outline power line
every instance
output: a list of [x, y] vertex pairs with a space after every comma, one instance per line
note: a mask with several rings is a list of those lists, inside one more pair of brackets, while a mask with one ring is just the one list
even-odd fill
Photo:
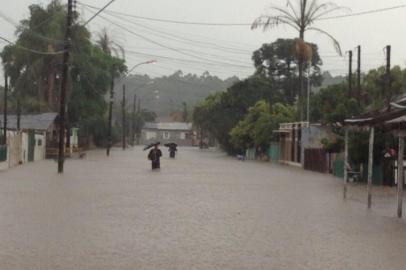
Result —
[[220, 63], [210, 62], [205, 62], [187, 59], [178, 58], [165, 56], [153, 54], [144, 53], [128, 50], [125, 51], [130, 54], [144, 55], [142, 56], [154, 57], [162, 59], [166, 59], [168, 60], [182, 62], [189, 63], [193, 63], [205, 65], [214, 66], [229, 66], [239, 68], [251, 69], [254, 67], [248, 66], [242, 66], [225, 63], [219, 64]]
[[250, 68], [250, 66], [246, 66], [229, 63], [223, 62], [215, 61], [205, 58], [192, 54], [184, 52], [181, 50], [165, 45], [145, 36], [135, 32], [127, 28], [108, 19], [101, 15], [98, 17], [102, 18], [108, 22], [124, 30], [129, 33], [134, 35], [146, 41], [151, 43], [168, 49], [183, 55], [197, 59], [207, 61], [214, 63], [225, 65], [237, 66], [241, 67]]
[[[208, 53], [204, 53], [200, 51], [192, 50], [194, 49], [176, 48], [179, 50], [186, 51], [197, 54], [203, 54], [208, 56], [227, 61], [231, 61], [232, 63], [244, 65], [246, 64], [246, 62], [238, 61], [235, 60], [237, 59], [232, 59], [225, 57], [222, 55]], [[173, 40], [177, 42], [181, 42], [184, 43], [183, 41], [175, 38], [170, 34], [164, 33], [160, 31], [155, 31], [163, 34], [156, 34], [152, 33], [153, 35], [167, 39]], [[240, 55], [242, 55], [250, 57], [252, 53], [251, 51], [246, 51], [248, 52]], [[223, 51], [222, 49], [222, 52], [228, 52], [230, 51]], [[145, 26], [139, 25], [143, 28]], [[149, 29], [151, 28], [147, 27], [145, 28]], [[148, 48], [149, 51], [152, 48]], [[194, 45], [194, 41], [192, 44]], [[187, 39], [184, 40], [188, 41]], [[230, 52], [232, 53], [234, 53], [235, 52]]]
[[106, 5], [99, 9], [99, 11], [97, 12], [89, 19], [82, 25], [85, 26], [88, 24], [94, 19], [101, 13], [116, 0], [112, 0], [110, 1], [106, 4]]
[[35, 54], [44, 55], [60, 55], [64, 53], [65, 51], [49, 52], [40, 51], [32, 49], [22, 46], [16, 44], [4, 37], [0, 36], [0, 40], [2, 40], [14, 46], [19, 49], [27, 51]]
[[[146, 20], [160, 22], [168, 23], [181, 24], [193, 25], [214, 26], [244, 26], [251, 25], [251, 22], [250, 24], [244, 23], [211, 23], [197, 22], [170, 20], [166, 19], [162, 19], [133, 15], [126, 13], [114, 11], [108, 11], [108, 13], [114, 13], [120, 15]], [[96, 9], [99, 7], [97, 7], [80, 2], [77, 2], [82, 5], [91, 8]]]
[[376, 9], [365, 11], [354, 13], [349, 14], [332, 16], [321, 18], [318, 20], [328, 20], [344, 18], [360, 16], [373, 14], [376, 13], [380, 13], [393, 10], [399, 9], [406, 8], [406, 4], [401, 4], [403, 5], [399, 5], [385, 8]]
[[147, 29], [153, 32], [161, 34], [162, 35], [154, 34], [155, 35], [160, 36], [164, 35], [166, 39], [172, 39], [172, 40], [185, 42], [202, 47], [206, 47], [207, 49], [207, 46], [202, 46], [202, 44], [206, 44], [206, 45], [210, 46], [210, 48], [216, 49], [218, 48], [219, 50], [237, 54], [242, 54], [246, 55], [247, 53], [251, 53], [253, 52], [249, 49], [245, 49], [218, 45], [218, 44], [205, 41], [195, 40], [183, 37], [182, 36], [173, 34], [174, 33], [168, 34], [167, 32], [158, 30], [154, 28], [123, 18], [119, 16], [110, 14], [110, 16], [125, 21], [142, 28]]
[[[240, 27], [243, 26], [251, 26], [253, 23], [234, 23], [212, 22], [202, 22], [188, 21], [184, 21], [165, 19], [156, 18], [134, 15], [122, 12], [114, 11], [109, 11], [106, 13], [113, 13], [124, 16], [145, 20], [157, 22], [168, 23], [188, 25], [205, 26], [236, 26]], [[331, 20], [352, 17], [367, 15], [389, 11], [397, 9], [406, 8], [406, 4], [402, 4], [404, 5], [399, 5], [395, 6], [371, 10], [348, 14], [344, 15], [331, 16], [317, 19], [320, 20]], [[100, 8], [80, 2], [79, 4], [95, 9], [99, 9]]]
[[[50, 41], [64, 44], [64, 41], [62, 40], [51, 38], [38, 33], [28, 28], [22, 28], [19, 32], [23, 33], [23, 31], [27, 31], [28, 33], [45, 41]], [[0, 12], [0, 17], [4, 19], [4, 20], [12, 25], [17, 29], [18, 29], [19, 25], [12, 19], [6, 15]]]

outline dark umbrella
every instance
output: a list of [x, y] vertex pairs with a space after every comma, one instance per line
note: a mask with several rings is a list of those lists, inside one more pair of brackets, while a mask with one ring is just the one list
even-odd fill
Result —
[[175, 147], [179, 146], [175, 143], [167, 143], [163, 145], [166, 147]]
[[145, 146], [143, 150], [145, 151], [157, 145], [160, 145], [160, 142], [154, 142], [156, 143], [152, 143], [146, 146]]

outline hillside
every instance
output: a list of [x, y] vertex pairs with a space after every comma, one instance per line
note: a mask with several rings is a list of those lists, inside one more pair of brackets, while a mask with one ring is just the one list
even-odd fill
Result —
[[199, 76], [192, 74], [183, 74], [180, 70], [171, 75], [158, 78], [151, 78], [148, 76], [133, 75], [129, 77], [122, 82], [116, 84], [116, 94], [115, 98], [117, 103], [121, 102], [122, 96], [122, 88], [123, 82], [126, 86], [127, 104], [132, 104], [133, 100], [134, 94], [141, 98], [141, 107], [155, 112], [162, 117], [168, 116], [170, 113], [183, 110], [182, 103], [186, 103], [190, 109], [197, 103], [207, 97], [209, 94], [220, 91], [224, 91], [235, 82], [239, 79], [237, 77], [233, 77], [223, 80], [206, 72]]

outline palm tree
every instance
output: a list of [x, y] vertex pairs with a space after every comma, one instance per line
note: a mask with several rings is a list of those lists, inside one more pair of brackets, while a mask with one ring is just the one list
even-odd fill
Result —
[[115, 57], [123, 59], [125, 58], [125, 52], [123, 47], [115, 42], [111, 37], [106, 28], [104, 28], [98, 35], [98, 39], [96, 42], [98, 45], [106, 54], [115, 56]]
[[335, 49], [340, 56], [342, 55], [340, 44], [333, 36], [324, 30], [314, 26], [317, 21], [332, 13], [347, 9], [339, 6], [331, 2], [319, 3], [319, 0], [296, 0], [295, 5], [292, 0], [287, 0], [285, 7], [270, 6], [271, 14], [259, 16], [252, 24], [251, 29], [261, 28], [265, 31], [275, 28], [281, 25], [286, 25], [299, 32], [299, 39], [296, 45], [296, 52], [298, 60], [299, 78], [300, 83], [299, 102], [299, 108], [301, 120], [303, 119], [304, 113], [302, 106], [304, 94], [303, 80], [304, 66], [306, 59], [308, 59], [311, 52], [305, 42], [305, 33], [308, 31], [314, 31], [322, 34], [328, 37], [333, 43]]

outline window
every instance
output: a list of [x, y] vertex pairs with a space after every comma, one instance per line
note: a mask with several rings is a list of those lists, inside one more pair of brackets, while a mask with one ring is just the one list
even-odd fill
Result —
[[42, 139], [38, 139], [37, 141], [37, 145], [40, 146], [42, 146]]
[[170, 133], [168, 132], [163, 132], [163, 139], [170, 139]]
[[146, 138], [147, 140], [151, 140], [156, 139], [157, 135], [156, 132], [148, 131], [146, 133]]
[[180, 135], [179, 134], [181, 140], [185, 140], [186, 139], [186, 135], [185, 132], [181, 132]]

